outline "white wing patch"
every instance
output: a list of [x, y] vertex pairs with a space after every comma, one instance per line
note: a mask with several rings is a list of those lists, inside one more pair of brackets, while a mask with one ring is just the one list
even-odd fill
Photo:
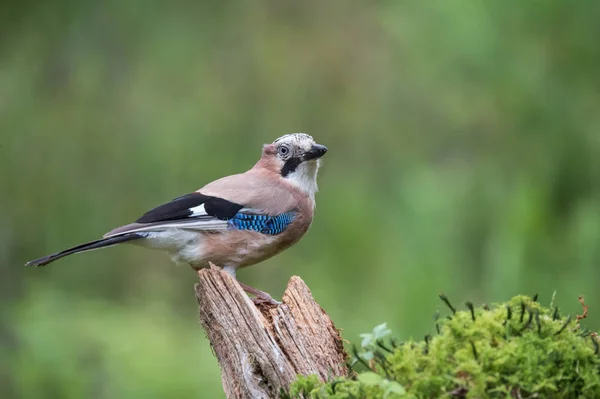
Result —
[[192, 213], [189, 217], [203, 216], [208, 214], [207, 213], [203, 204], [200, 205], [195, 207], [189, 208], [189, 212], [190, 210]]

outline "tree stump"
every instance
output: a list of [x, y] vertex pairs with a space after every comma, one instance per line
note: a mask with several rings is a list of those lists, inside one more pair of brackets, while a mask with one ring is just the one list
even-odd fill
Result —
[[297, 276], [291, 277], [280, 305], [254, 304], [232, 276], [215, 266], [198, 271], [199, 283], [194, 286], [199, 307], [200, 319], [216, 356], [222, 372], [222, 384], [227, 398], [277, 398], [299, 374], [306, 375], [315, 374], [322, 380], [348, 375], [347, 357], [340, 334], [319, 304], [315, 302], [306, 284]]

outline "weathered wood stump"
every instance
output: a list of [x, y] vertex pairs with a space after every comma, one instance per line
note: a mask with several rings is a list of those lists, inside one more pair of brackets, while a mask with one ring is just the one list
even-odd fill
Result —
[[325, 312], [315, 300], [305, 283], [297, 276], [291, 278], [285, 291], [280, 305], [261, 304], [257, 307], [232, 277], [221, 269], [214, 267], [198, 271], [199, 283], [194, 286], [199, 306], [200, 320], [210, 341], [222, 371], [222, 384], [227, 398], [275, 398], [295, 380], [298, 374], [306, 375], [315, 374], [323, 380], [338, 376], [345, 376], [349, 373], [346, 364], [347, 357], [339, 332]]

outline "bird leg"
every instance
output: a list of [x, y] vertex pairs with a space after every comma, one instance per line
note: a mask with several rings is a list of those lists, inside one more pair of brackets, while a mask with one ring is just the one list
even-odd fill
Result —
[[251, 299], [255, 305], [266, 303], [274, 305], [280, 305], [282, 302], [277, 301], [271, 297], [268, 293], [261, 291], [255, 288], [249, 286], [243, 283], [238, 280], [239, 285], [241, 286], [244, 291], [255, 296]]
[[[245, 292], [254, 295], [254, 298], [252, 298], [253, 303], [257, 305], [266, 303], [274, 305], [280, 305], [282, 302], [277, 301], [271, 297], [268, 293], [264, 292], [249, 286], [237, 280], [236, 276], [236, 272], [237, 268], [230, 266], [226, 266], [222, 268], [222, 269], [234, 278]], [[194, 267], [192, 264], [192, 268], [199, 274], [202, 267]], [[211, 262], [209, 262], [210, 268], [220, 269]]]

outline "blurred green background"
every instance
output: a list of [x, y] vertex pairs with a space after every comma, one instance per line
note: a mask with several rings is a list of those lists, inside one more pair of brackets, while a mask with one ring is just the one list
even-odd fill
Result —
[[577, 296], [583, 293], [590, 307], [589, 328], [600, 328], [600, 12], [598, 1], [314, 1], [202, 2], [32, 0], [3, 4], [0, 14], [0, 207], [0, 397], [7, 398], [151, 398], [223, 397], [219, 368], [197, 320], [197, 307], [192, 288], [196, 275], [186, 267], [175, 267], [165, 255], [128, 245], [67, 258], [44, 269], [24, 269], [23, 262], [95, 238], [118, 225], [132, 221], [148, 209], [228, 174], [244, 171], [257, 161], [262, 146], [285, 133], [303, 131], [330, 148], [320, 173], [316, 220], [301, 243], [275, 258], [238, 273], [241, 280], [280, 297], [290, 276], [300, 275], [349, 341], [358, 342], [358, 334], [386, 320], [399, 338], [420, 337], [433, 331], [432, 314], [443, 306], [436, 295], [443, 291], [457, 304], [501, 301], [517, 293], [538, 294], [547, 305], [554, 291], [564, 312], [580, 312]]

